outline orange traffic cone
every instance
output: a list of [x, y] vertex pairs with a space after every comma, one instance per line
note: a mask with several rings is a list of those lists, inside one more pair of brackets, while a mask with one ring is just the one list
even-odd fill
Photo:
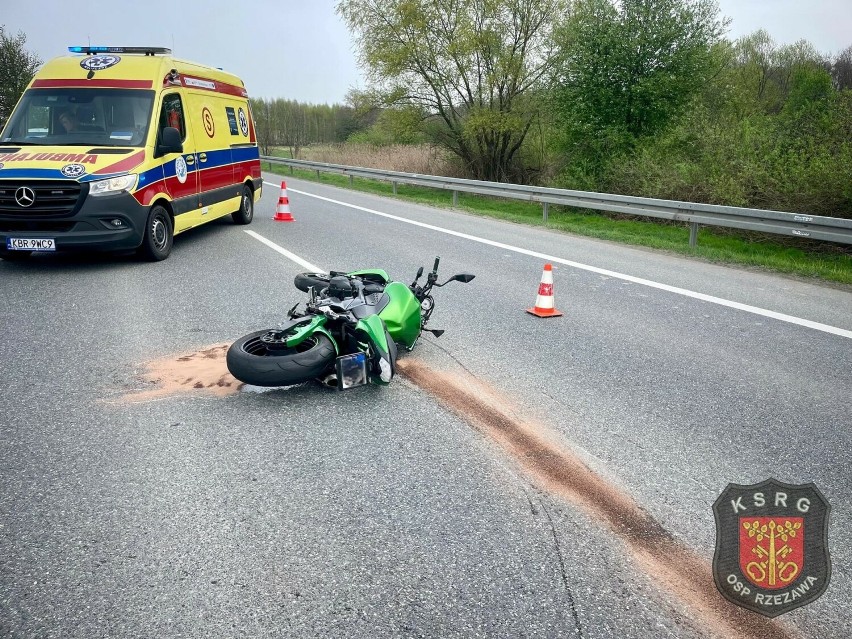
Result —
[[290, 222], [295, 221], [290, 212], [289, 207], [289, 201], [286, 190], [286, 185], [284, 181], [281, 182], [281, 191], [276, 210], [276, 213], [273, 219], [274, 221]]
[[561, 316], [564, 314], [554, 308], [552, 265], [548, 263], [545, 265], [534, 308], [527, 309], [528, 313], [541, 317], [550, 317]]

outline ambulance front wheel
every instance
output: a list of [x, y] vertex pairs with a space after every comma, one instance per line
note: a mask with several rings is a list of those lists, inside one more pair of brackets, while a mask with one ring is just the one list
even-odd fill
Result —
[[253, 218], [254, 206], [254, 195], [252, 189], [244, 184], [241, 198], [240, 207], [236, 212], [232, 213], [232, 218], [235, 223], [245, 225], [250, 224]]
[[149, 261], [160, 261], [166, 259], [170, 254], [173, 243], [173, 228], [171, 218], [167, 210], [160, 205], [156, 205], [150, 210], [143, 236], [143, 240], [139, 250], [142, 257]]

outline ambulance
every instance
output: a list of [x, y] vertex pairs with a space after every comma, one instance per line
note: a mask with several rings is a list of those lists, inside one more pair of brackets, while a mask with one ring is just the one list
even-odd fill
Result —
[[0, 134], [0, 258], [21, 261], [36, 252], [137, 250], [146, 260], [159, 261], [169, 257], [174, 235], [230, 214], [237, 224], [250, 224], [262, 190], [260, 159], [247, 91], [239, 78], [222, 70], [172, 58], [170, 49], [150, 47], [69, 47], [69, 54], [49, 61], [36, 73]]

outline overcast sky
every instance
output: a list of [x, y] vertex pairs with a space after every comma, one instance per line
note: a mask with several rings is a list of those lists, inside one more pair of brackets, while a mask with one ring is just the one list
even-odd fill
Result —
[[[313, 103], [342, 103], [350, 87], [364, 88], [364, 78], [357, 68], [352, 39], [334, 9], [337, 0], [139, 0], [124, 2], [71, 2], [60, 0], [0, 0], [0, 22], [9, 34], [26, 33], [26, 48], [44, 60], [66, 53], [69, 45], [166, 46], [181, 58], [223, 68], [240, 75], [252, 97], [293, 99]], [[834, 54], [852, 44], [852, 13], [850, 0], [719, 0], [721, 12], [733, 19], [728, 37], [736, 38], [764, 27], [780, 44], [807, 39], [822, 53]]]

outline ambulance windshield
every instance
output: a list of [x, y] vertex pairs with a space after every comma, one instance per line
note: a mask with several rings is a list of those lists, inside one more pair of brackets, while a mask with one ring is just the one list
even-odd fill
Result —
[[139, 147], [145, 146], [154, 98], [154, 91], [101, 88], [40, 88], [27, 90], [3, 131], [0, 143], [29, 145], [62, 146]]

